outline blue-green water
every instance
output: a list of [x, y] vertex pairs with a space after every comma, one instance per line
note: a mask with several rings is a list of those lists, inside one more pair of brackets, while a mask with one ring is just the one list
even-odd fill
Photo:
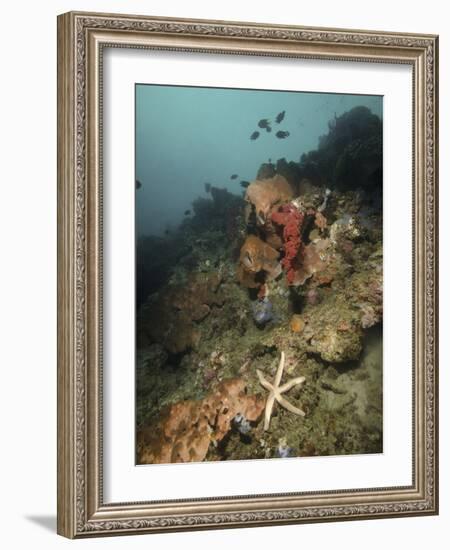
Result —
[[[243, 191], [240, 180], [253, 181], [261, 164], [270, 160], [275, 163], [279, 158], [298, 162], [301, 154], [317, 148], [320, 136], [328, 133], [329, 126], [336, 118], [356, 106], [364, 105], [382, 119], [382, 96], [371, 96], [293, 92], [150, 85], [136, 85], [136, 178], [143, 185], [137, 190], [136, 209], [136, 227], [138, 235], [161, 235], [177, 226], [184, 219], [186, 210], [190, 210], [192, 201], [199, 196], [206, 197], [205, 181], [240, 195]], [[258, 127], [258, 121], [265, 118], [270, 120], [272, 133]], [[275, 134], [280, 130], [289, 132], [287, 139], [278, 139]], [[275, 121], [275, 116], [285, 110], [285, 118], [279, 125]], [[261, 133], [255, 141], [249, 138], [256, 129]], [[229, 179], [234, 174], [238, 175], [237, 179]]]

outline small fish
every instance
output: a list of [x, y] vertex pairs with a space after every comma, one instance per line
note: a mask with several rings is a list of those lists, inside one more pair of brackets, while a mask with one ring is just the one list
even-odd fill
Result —
[[234, 174], [229, 177], [231, 178], [229, 179], [234, 180], [238, 178], [238, 174]]
[[242, 180], [240, 183], [240, 184], [243, 188], [247, 188], [250, 184], [250, 182], [245, 180]]
[[252, 133], [250, 137], [251, 140], [255, 140], [259, 137], [260, 133], [259, 131], [256, 131]]
[[266, 132], [269, 133], [272, 131], [272, 128], [269, 126], [266, 127]]
[[276, 117], [276, 123], [281, 123], [285, 116], [285, 110], [281, 111]]
[[262, 128], [266, 128], [270, 125], [270, 121], [267, 119], [261, 119], [258, 123], [258, 127]]
[[185, 210], [184, 215], [187, 216], [191, 214], [191, 210], [187, 209], [189, 210]]
[[211, 190], [211, 184], [209, 182], [205, 182], [204, 187], [206, 192], [209, 193]]
[[164, 232], [165, 235], [169, 235], [170, 234], [170, 230], [168, 229], [167, 228]]
[[135, 183], [136, 185], [136, 190], [140, 189], [142, 187], [142, 183], [138, 180], [137, 179]]
[[291, 134], [287, 131], [279, 131], [276, 133], [276, 137], [280, 139], [284, 139], [288, 137]]

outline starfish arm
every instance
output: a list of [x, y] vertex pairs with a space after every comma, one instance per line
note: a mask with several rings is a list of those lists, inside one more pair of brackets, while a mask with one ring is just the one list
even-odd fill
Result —
[[265, 414], [264, 427], [264, 431], [267, 431], [269, 428], [273, 407], [275, 399], [275, 396], [272, 392], [268, 397], [266, 403]]
[[270, 392], [274, 389], [271, 383], [268, 382], [264, 377], [260, 370], [257, 369], [257, 375], [259, 379], [261, 385], [265, 388]]
[[285, 399], [285, 398], [281, 397], [281, 395], [277, 395], [276, 398], [280, 405], [286, 409], [294, 414], [301, 416], [305, 416], [305, 412], [300, 409], [294, 406]]
[[305, 380], [305, 377], [298, 377], [293, 379], [292, 379], [283, 385], [278, 388], [279, 393], [283, 393], [289, 390], [294, 386], [303, 384]]
[[282, 376], [284, 368], [285, 362], [285, 354], [282, 350], [281, 355], [280, 362], [278, 367], [274, 382], [274, 386], [277, 387], [279, 386]]

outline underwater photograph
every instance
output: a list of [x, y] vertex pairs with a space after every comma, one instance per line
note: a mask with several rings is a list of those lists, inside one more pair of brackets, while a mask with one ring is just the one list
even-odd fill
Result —
[[136, 464], [270, 459], [383, 453], [383, 96], [143, 84], [135, 85], [136, 342]]

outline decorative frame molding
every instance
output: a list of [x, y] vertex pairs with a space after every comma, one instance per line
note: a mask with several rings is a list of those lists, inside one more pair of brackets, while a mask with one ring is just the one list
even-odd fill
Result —
[[[434, 514], [438, 513], [438, 451], [437, 322], [438, 180], [437, 165], [438, 143], [438, 36], [258, 24], [71, 12], [58, 17], [58, 533], [71, 538], [98, 535], [249, 526]], [[207, 499], [184, 501], [104, 504], [102, 498], [102, 217], [101, 95], [102, 79], [102, 50], [105, 46], [289, 57], [409, 64], [413, 67], [414, 189], [413, 245], [414, 249], [414, 355], [413, 484], [408, 487]]]

